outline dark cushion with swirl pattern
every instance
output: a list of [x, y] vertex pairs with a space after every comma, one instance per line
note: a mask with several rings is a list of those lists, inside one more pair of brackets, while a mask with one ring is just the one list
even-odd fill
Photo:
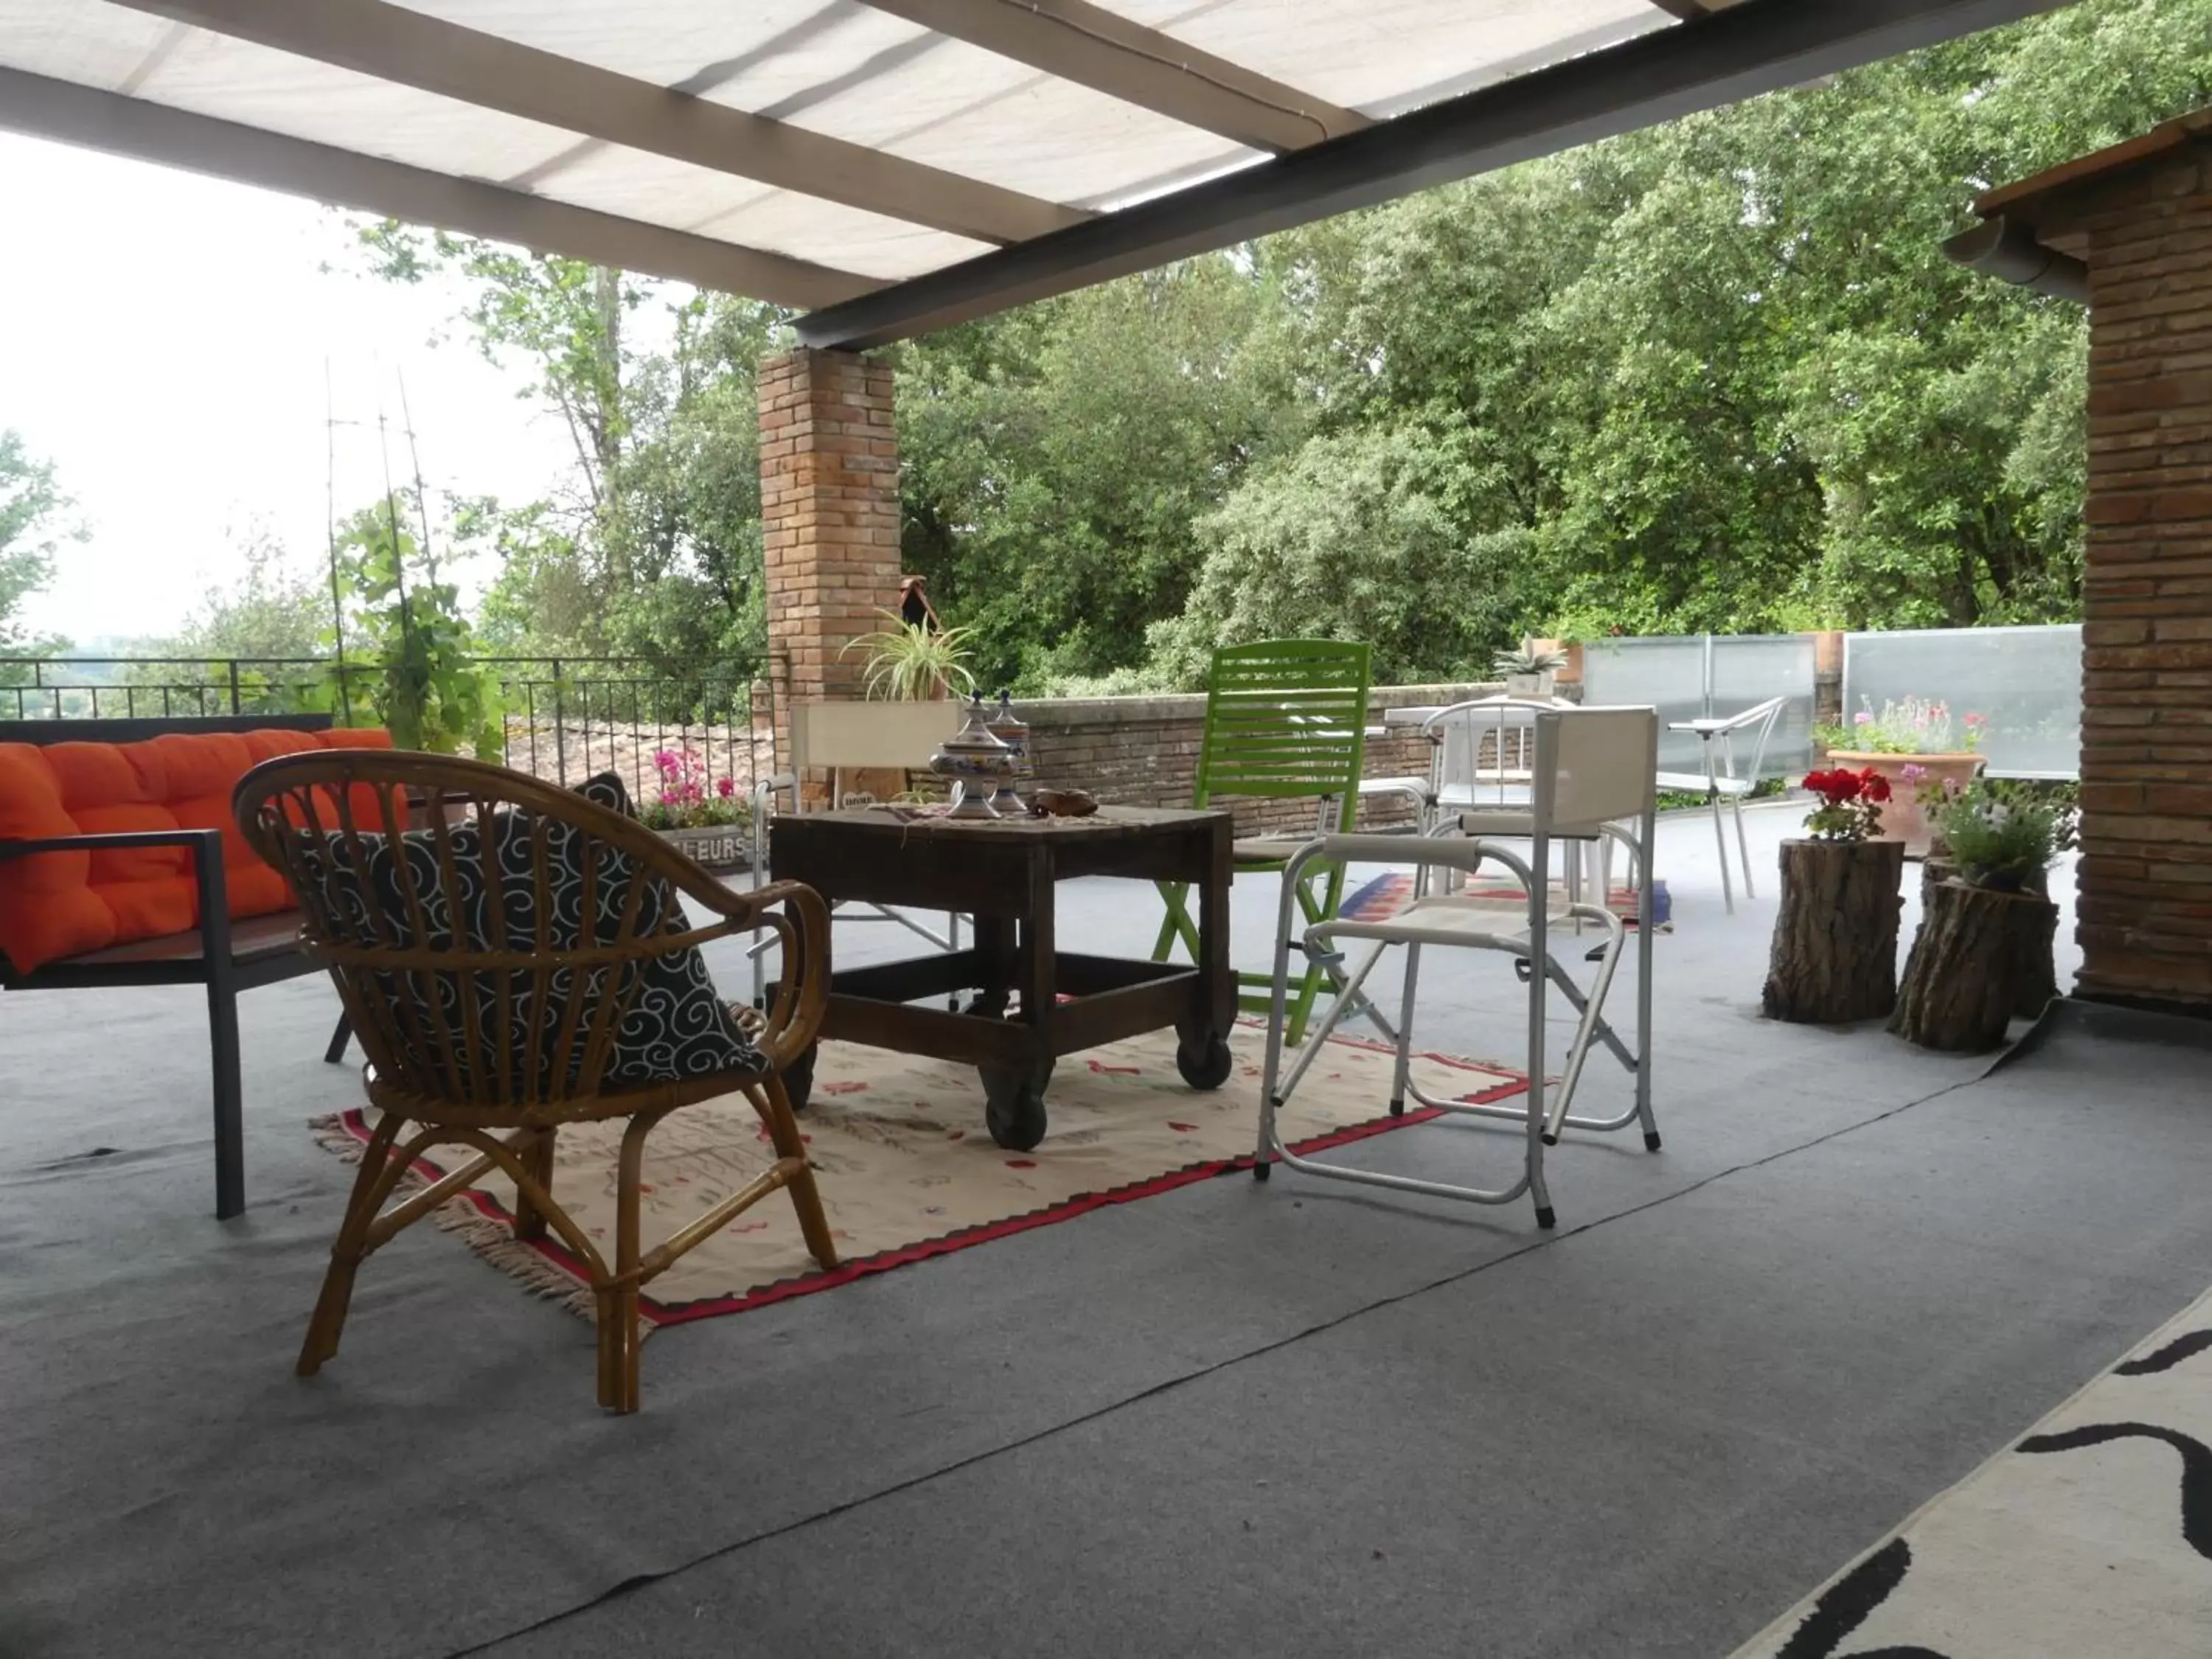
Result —
[[[430, 1076], [443, 1077], [446, 1055], [437, 1029], [453, 1043], [465, 1091], [480, 1097], [499, 1079], [497, 1042], [505, 1041], [514, 1097], [543, 1100], [550, 1092], [545, 1075], [529, 1076], [534, 1048], [538, 1071], [549, 1070], [572, 997], [586, 999], [580, 1020], [595, 1013], [607, 995], [629, 998], [599, 1086], [634, 1086], [735, 1071], [765, 1072], [768, 1062], [717, 993], [697, 948], [687, 947], [611, 969], [554, 970], [541, 1004], [526, 974], [507, 975], [514, 1018], [502, 1022], [500, 975], [491, 972], [378, 973], [384, 992], [399, 1006], [398, 1030], [405, 1040], [418, 1025], [424, 1036], [404, 1043]], [[528, 949], [536, 937], [534, 815], [510, 807], [488, 820], [498, 883], [487, 879], [484, 819], [455, 824], [447, 832], [462, 911], [458, 931], [447, 904], [433, 831], [416, 829], [399, 837], [423, 926], [405, 945], [453, 950]], [[583, 896], [587, 833], [556, 817], [545, 823], [546, 866], [552, 905], [546, 940], [555, 951], [577, 950], [587, 942]], [[331, 831], [309, 855], [325, 909], [355, 937], [376, 936], [342, 831]], [[621, 848], [601, 842], [596, 858], [592, 942], [613, 942], [635, 861]], [[383, 917], [405, 921], [413, 915], [386, 836], [362, 834], [367, 881]], [[651, 875], [645, 882], [635, 930], [639, 936], [681, 933], [688, 927], [678, 895], [664, 878]], [[609, 773], [588, 781], [574, 792], [601, 806], [629, 815], [629, 799], [617, 776]], [[468, 1047], [464, 992], [477, 1003], [481, 1050]], [[574, 1088], [586, 1042], [578, 1036], [568, 1066], [568, 1086]], [[489, 908], [495, 887], [502, 898], [504, 942]]]

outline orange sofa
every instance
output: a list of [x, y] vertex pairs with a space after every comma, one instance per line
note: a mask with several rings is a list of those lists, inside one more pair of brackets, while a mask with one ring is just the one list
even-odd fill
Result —
[[[331, 728], [319, 731], [269, 729], [212, 733], [174, 732], [139, 742], [0, 743], [0, 842], [21, 842], [160, 830], [210, 830], [221, 832], [228, 916], [236, 921], [288, 909], [292, 902], [281, 878], [248, 849], [231, 816], [231, 793], [246, 770], [264, 759], [315, 748], [392, 746], [383, 731]], [[0, 952], [17, 973], [29, 975], [52, 961], [198, 928], [200, 896], [188, 845], [53, 851], [0, 863]]]
[[[0, 990], [199, 984], [207, 989], [212, 1059], [218, 1217], [235, 1215], [245, 1207], [236, 993], [318, 969], [297, 948], [291, 896], [280, 876], [252, 854], [236, 828], [230, 801], [238, 781], [252, 765], [280, 755], [323, 748], [392, 746], [383, 731], [333, 729], [326, 714], [180, 720], [0, 721]], [[348, 1032], [342, 1019], [325, 1058], [342, 1060]]]

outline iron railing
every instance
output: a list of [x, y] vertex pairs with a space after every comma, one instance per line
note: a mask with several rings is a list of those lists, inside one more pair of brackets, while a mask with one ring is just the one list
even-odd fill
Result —
[[[737, 659], [678, 665], [646, 658], [486, 656], [470, 663], [496, 676], [504, 714], [507, 765], [567, 787], [605, 770], [619, 775], [641, 805], [658, 800], [662, 786], [659, 753], [688, 757], [689, 776], [717, 794], [726, 777], [738, 799], [747, 796], [756, 775], [773, 770], [773, 708], [764, 662]], [[375, 665], [309, 658], [70, 657], [0, 657], [0, 719], [62, 720], [102, 718], [184, 720], [222, 715], [329, 711], [340, 725], [377, 725], [382, 670]]]

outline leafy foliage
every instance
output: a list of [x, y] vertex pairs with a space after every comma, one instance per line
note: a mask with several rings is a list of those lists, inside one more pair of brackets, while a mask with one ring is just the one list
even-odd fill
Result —
[[410, 283], [441, 270], [462, 277], [471, 296], [460, 319], [487, 359], [527, 373], [522, 395], [556, 417], [570, 437], [575, 467], [545, 498], [515, 505], [482, 496], [456, 503], [455, 539], [465, 550], [493, 552], [501, 566], [481, 618], [488, 641], [514, 652], [640, 656], [665, 666], [757, 658], [765, 643], [754, 367], [779, 338], [783, 313], [759, 302], [687, 291], [576, 261], [384, 222], [357, 228], [374, 273]]
[[301, 568], [266, 526], [256, 525], [237, 536], [234, 554], [243, 570], [228, 586], [211, 586], [177, 633], [161, 641], [159, 651], [165, 656], [307, 660], [326, 655], [332, 628], [334, 597], [327, 572]]
[[[380, 722], [389, 728], [398, 748], [453, 754], [466, 747], [478, 758], [497, 761], [505, 750], [504, 713], [495, 676], [473, 662], [473, 641], [453, 584], [438, 581], [434, 560], [404, 524], [401, 501], [392, 497], [352, 514], [338, 537], [339, 568], [355, 601], [349, 608], [347, 662], [367, 659], [374, 668], [367, 692]], [[361, 685], [350, 672], [334, 691], [349, 707]]]
[[64, 541], [83, 540], [86, 532], [70, 517], [74, 503], [59, 489], [52, 465], [32, 459], [17, 432], [0, 428], [0, 653], [34, 654], [63, 647], [61, 641], [32, 638], [16, 615], [23, 600], [51, 581], [56, 556]]
[[1273, 397], [1261, 366], [1267, 287], [1228, 258], [1211, 256], [1070, 295], [902, 347], [897, 389], [907, 567], [927, 574], [939, 609], [974, 629], [977, 672], [985, 684], [1034, 686], [1125, 666], [1139, 658], [1147, 625], [1180, 612], [1200, 573], [1198, 524], [1268, 443], [1271, 429], [1299, 416]]
[[1443, 432], [1412, 423], [1360, 428], [1316, 438], [1253, 477], [1197, 526], [1205, 557], [1185, 613], [1155, 627], [1151, 636], [1155, 671], [1172, 685], [1201, 685], [1214, 647], [1273, 637], [1323, 637], [1370, 641], [1378, 680], [1480, 677], [1497, 639], [1524, 605], [1531, 539], [1524, 530], [1469, 533], [1459, 495], [1469, 436], [1464, 426]]
[[899, 612], [883, 608], [878, 613], [888, 625], [879, 631], [854, 638], [846, 648], [866, 652], [865, 684], [870, 698], [911, 702], [969, 693], [975, 688], [975, 678], [968, 665], [968, 629], [933, 629], [924, 623], [908, 623]]
[[2078, 811], [2073, 802], [2002, 781], [1979, 781], [1949, 798], [1936, 815], [1936, 829], [1970, 884], [2013, 890], [2036, 882], [2063, 851], [2074, 845]]

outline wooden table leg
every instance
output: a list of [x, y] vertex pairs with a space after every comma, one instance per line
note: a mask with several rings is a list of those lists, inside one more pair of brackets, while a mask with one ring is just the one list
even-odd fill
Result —
[[1196, 1010], [1178, 1026], [1177, 1069], [1190, 1086], [1211, 1091], [1226, 1081], [1234, 1065], [1225, 1041], [1235, 1020], [1237, 986], [1230, 956], [1230, 897], [1233, 871], [1233, 839], [1226, 824], [1209, 826], [1208, 873], [1199, 884]]
[[1052, 1040], [1057, 1000], [1054, 865], [1048, 844], [1041, 843], [1030, 849], [1022, 940], [1022, 992], [1024, 1018], [1036, 1037], [1040, 1082], [1054, 1055]]
[[972, 919], [974, 945], [978, 962], [978, 995], [965, 1012], [999, 1018], [1006, 1012], [1018, 971], [1018, 943], [1017, 921], [1012, 917], [978, 915]]
[[987, 1103], [987, 1124], [995, 1143], [1009, 1150], [1030, 1151], [1043, 1139], [1047, 1125], [1044, 1091], [1052, 1073], [1057, 990], [1054, 862], [1048, 845], [1038, 844], [1029, 848], [1020, 926], [1018, 973], [1022, 1000], [1021, 1022], [1030, 1037], [1028, 1063], [1010, 1069], [981, 1068]]

